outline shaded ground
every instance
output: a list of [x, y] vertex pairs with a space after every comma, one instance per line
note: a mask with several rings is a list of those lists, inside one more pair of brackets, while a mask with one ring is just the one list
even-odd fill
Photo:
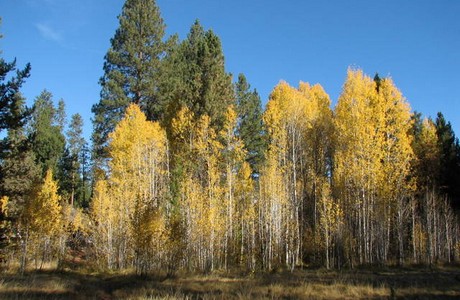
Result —
[[342, 272], [319, 270], [297, 270], [293, 272], [284, 272], [257, 274], [247, 276], [224, 274], [178, 276], [174, 278], [167, 278], [162, 276], [140, 277], [132, 275], [88, 274], [73, 271], [53, 272], [32, 272], [22, 276], [14, 274], [0, 274], [0, 299], [217, 299], [322, 299], [354, 299], [359, 298], [372, 299], [460, 299], [460, 267], [446, 267], [437, 269], [417, 268], [366, 270], [351, 270]]

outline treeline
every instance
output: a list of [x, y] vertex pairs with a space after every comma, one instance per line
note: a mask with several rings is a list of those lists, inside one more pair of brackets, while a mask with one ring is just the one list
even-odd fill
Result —
[[[17, 71], [17, 75], [7, 74], [16, 70], [15, 62], [7, 63], [0, 59], [2, 83], [0, 87], [2, 96], [0, 101], [3, 108], [0, 119], [7, 124], [0, 129], [8, 131], [1, 142], [0, 189], [1, 200], [0, 223], [0, 255], [3, 262], [20, 262], [20, 270], [24, 271], [27, 262], [33, 258], [36, 267], [56, 258], [63, 259], [66, 251], [66, 245], [78, 232], [83, 215], [82, 208], [88, 207], [91, 196], [90, 165], [90, 152], [82, 134], [83, 121], [79, 114], [73, 115], [68, 126], [63, 99], [54, 107], [52, 94], [45, 90], [35, 100], [31, 108], [25, 107], [25, 101], [18, 89], [29, 75], [30, 67]], [[3, 81], [7, 75], [11, 76], [11, 80]]]
[[409, 105], [391, 78], [369, 77], [360, 70], [349, 69], [338, 103], [332, 110], [330, 98], [321, 86], [302, 83], [296, 88], [282, 81], [273, 90], [264, 111], [258, 94], [241, 73], [235, 83], [225, 69], [220, 39], [210, 30], [205, 30], [196, 20], [183, 42], [176, 36], [164, 39], [165, 26], [155, 1], [127, 0], [119, 17], [120, 24], [105, 58], [100, 101], [93, 106], [93, 149], [91, 154], [82, 135], [82, 118], [75, 114], [67, 126], [63, 100], [54, 106], [51, 93], [44, 91], [37, 97], [32, 108], [27, 108], [20, 93], [20, 86], [29, 75], [30, 65], [11, 76], [16, 64], [1, 60], [0, 129], [8, 132], [2, 143], [1, 182], [2, 257], [8, 264], [18, 260], [22, 272], [30, 262], [37, 268], [53, 260], [63, 267], [70, 254], [84, 253], [87, 265], [100, 269], [116, 270], [133, 268], [141, 274], [163, 269], [171, 273], [178, 270], [207, 271], [222, 269], [270, 270], [278, 267], [319, 266], [338, 268], [369, 264], [427, 264], [456, 261], [460, 258], [459, 226], [457, 212], [460, 193], [460, 145], [449, 123], [440, 112], [435, 120], [411, 112]]

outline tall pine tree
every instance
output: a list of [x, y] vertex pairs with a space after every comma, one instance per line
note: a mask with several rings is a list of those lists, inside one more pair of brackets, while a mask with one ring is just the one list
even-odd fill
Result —
[[35, 156], [32, 152], [22, 129], [9, 129], [7, 139], [10, 147], [1, 163], [0, 192], [2, 199], [2, 209], [0, 213], [0, 257], [3, 251], [11, 247], [15, 248], [18, 244], [18, 240], [23, 232], [20, 224], [18, 221], [26, 205], [33, 197], [32, 192], [41, 175], [39, 168], [35, 163]]
[[158, 104], [156, 92], [157, 88], [158, 72], [160, 61], [167, 46], [163, 41], [165, 27], [159, 9], [154, 0], [126, 0], [119, 18], [119, 26], [111, 40], [111, 46], [105, 57], [104, 74], [100, 81], [102, 89], [100, 101], [92, 107], [92, 111], [95, 115], [93, 121], [94, 128], [93, 139], [95, 154], [99, 157], [104, 154], [109, 132], [114, 130], [115, 126], [122, 118], [126, 109], [130, 103], [137, 103], [150, 118], [157, 119]]
[[239, 74], [238, 81], [235, 86], [238, 118], [238, 134], [244, 144], [244, 147], [247, 152], [246, 159], [255, 174], [259, 174], [260, 166], [264, 159], [264, 153], [267, 148], [265, 134], [263, 126], [261, 102], [260, 98], [256, 90], [251, 90], [244, 74]]
[[171, 48], [161, 65], [161, 78], [159, 86], [159, 93], [161, 108], [160, 119], [166, 129], [171, 147], [170, 168], [172, 175], [171, 191], [174, 202], [178, 199], [181, 187], [189, 167], [193, 167], [196, 172], [199, 167], [189, 158], [189, 141], [178, 134], [174, 123], [179, 119], [186, 120], [193, 128], [203, 116], [209, 117], [210, 127], [216, 132], [223, 130], [226, 118], [225, 114], [229, 105], [234, 103], [234, 92], [230, 74], [226, 73], [222, 48], [220, 40], [211, 30], [206, 31], [197, 20], [192, 26], [186, 39], [176, 46]]
[[230, 74], [226, 73], [222, 46], [219, 37], [211, 30], [205, 31], [197, 19], [192, 26], [186, 39], [171, 51], [162, 64], [162, 76], [159, 88], [160, 101], [162, 109], [160, 113], [164, 123], [168, 125], [182, 107], [187, 106], [194, 114], [197, 119], [204, 115], [210, 116], [213, 127], [222, 129], [225, 121], [225, 113], [228, 106], [234, 103], [235, 98]]
[[[10, 217], [14, 218], [18, 216], [27, 200], [34, 185], [39, 179], [41, 175], [38, 167], [35, 163], [35, 154], [30, 150], [31, 146], [27, 138], [23, 127], [17, 128], [10, 128], [4, 142], [8, 147], [4, 153], [1, 161], [0, 195], [9, 197], [9, 207]], [[22, 110], [26, 110], [23, 97], [18, 96], [21, 98], [17, 100], [17, 106], [24, 108], [15, 113], [20, 115]]]
[[41, 167], [43, 177], [47, 170], [52, 170], [54, 174], [56, 174], [58, 163], [64, 153], [65, 145], [65, 138], [62, 132], [61, 127], [57, 122], [59, 119], [56, 108], [54, 107], [52, 94], [45, 90], [35, 99], [33, 109], [32, 118], [30, 126], [30, 138], [32, 145], [32, 149], [35, 154], [37, 164]]
[[0, 141], [0, 194], [2, 205], [0, 213], [0, 251], [3, 252], [7, 246], [14, 245], [15, 239], [18, 235], [17, 228], [17, 221], [24, 206], [30, 197], [32, 188], [39, 175], [38, 169], [35, 164], [35, 158], [33, 154], [30, 150], [29, 144], [24, 131], [24, 127], [30, 114], [30, 110], [25, 105], [25, 101], [20, 92], [21, 87], [30, 74], [30, 64], [27, 64], [25, 68], [21, 70], [16, 68], [16, 59], [9, 63], [0, 57], [0, 133], [7, 129], [7, 136]]
[[[22, 98], [20, 94], [20, 90], [25, 81], [30, 75], [31, 65], [27, 64], [24, 69], [20, 70], [16, 68], [16, 58], [11, 62], [7, 62], [0, 56], [0, 133], [6, 129], [16, 129], [24, 126], [26, 121], [26, 117], [30, 114], [30, 110], [26, 109]], [[16, 74], [11, 74], [12, 72], [16, 72]], [[0, 34], [0, 39], [3, 37]], [[1, 23], [1, 17], [0, 19], [0, 25]]]
[[435, 123], [438, 140], [438, 145], [440, 153], [440, 176], [439, 181], [441, 193], [447, 195], [456, 207], [460, 209], [460, 147], [458, 139], [455, 135], [450, 122], [447, 121], [442, 113], [438, 112]]
[[76, 203], [81, 206], [85, 202], [84, 195], [85, 183], [83, 182], [82, 165], [82, 160], [83, 150], [86, 142], [83, 136], [83, 119], [79, 113], [72, 115], [68, 131], [66, 132], [67, 138], [67, 146], [60, 162], [60, 191], [65, 193], [68, 199], [70, 204]]

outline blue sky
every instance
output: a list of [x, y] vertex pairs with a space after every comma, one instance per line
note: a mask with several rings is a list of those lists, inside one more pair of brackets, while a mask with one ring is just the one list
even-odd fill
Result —
[[[452, 124], [456, 134], [460, 134], [460, 1], [452, 0], [428, 1], [423, 0], [383, 1], [352, 0], [348, 1], [275, 1], [157, 0], [167, 28], [167, 35], [178, 33], [181, 39], [185, 37], [193, 21], [198, 18], [206, 29], [212, 29], [221, 39], [226, 60], [227, 71], [233, 74], [244, 73], [253, 87], [257, 89], [265, 104], [273, 87], [282, 79], [295, 86], [301, 81], [321, 84], [335, 103], [339, 95], [349, 66], [361, 68], [372, 77], [377, 71], [381, 76], [391, 76], [411, 105], [412, 109], [434, 117], [440, 110]], [[124, 0], [0, 0], [0, 15], [3, 20], [0, 30], [4, 37], [0, 42], [3, 57], [9, 61], [16, 57], [20, 68], [30, 61], [32, 67], [31, 76], [23, 88], [23, 93], [30, 103], [45, 88], [53, 93], [56, 101], [61, 98], [66, 100], [68, 116], [77, 112], [83, 115], [85, 122], [85, 137], [91, 134], [91, 106], [99, 100], [100, 87], [97, 82], [102, 75], [103, 58], [110, 45], [110, 39], [118, 26], [117, 17], [121, 11]]]

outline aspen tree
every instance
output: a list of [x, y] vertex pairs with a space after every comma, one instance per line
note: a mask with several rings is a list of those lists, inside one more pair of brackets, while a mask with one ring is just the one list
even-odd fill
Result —
[[206, 232], [205, 237], [207, 244], [204, 248], [207, 254], [205, 260], [204, 269], [208, 269], [212, 270], [222, 265], [222, 254], [219, 250], [223, 248], [225, 237], [225, 220], [226, 204], [223, 198], [224, 193], [220, 183], [220, 174], [218, 165], [222, 148], [222, 144], [217, 139], [217, 135], [215, 131], [211, 126], [211, 120], [206, 114], [198, 118], [197, 125], [195, 147], [196, 154], [199, 160], [201, 168], [201, 176], [197, 174], [202, 192], [204, 192], [203, 214], [199, 222], [202, 232]]
[[211, 270], [225, 266], [226, 253], [227, 249], [226, 228], [228, 221], [228, 200], [225, 196], [225, 188], [222, 184], [222, 173], [221, 166], [223, 145], [219, 140], [219, 136], [211, 125], [211, 119], [206, 115], [202, 115], [197, 120], [187, 107], [180, 109], [172, 122], [171, 134], [173, 141], [174, 167], [182, 180], [176, 185], [176, 196], [180, 202], [179, 206], [185, 219], [187, 254], [187, 263], [190, 268], [197, 268], [201, 270]]
[[[270, 141], [268, 149], [266, 167], [262, 173], [261, 180], [262, 197], [269, 203], [281, 194], [282, 199], [277, 199], [278, 204], [283, 202], [280, 224], [282, 234], [279, 239], [284, 245], [283, 249], [277, 249], [277, 255], [283, 255], [284, 263], [291, 268], [300, 263], [301, 257], [305, 251], [303, 242], [308, 230], [318, 225], [316, 220], [317, 212], [317, 200], [321, 195], [321, 189], [318, 184], [325, 180], [330, 173], [329, 156], [331, 145], [329, 137], [332, 127], [332, 114], [329, 108], [329, 98], [320, 85], [311, 86], [307, 83], [300, 83], [298, 90], [285, 83], [281, 82], [272, 93], [264, 115], [264, 120]], [[277, 196], [271, 196], [272, 191], [268, 182], [278, 179], [284, 189], [283, 193], [275, 192]], [[276, 168], [281, 178], [277, 179], [271, 177]]]
[[117, 221], [113, 204], [108, 194], [108, 182], [105, 180], [98, 180], [95, 185], [93, 192], [93, 197], [91, 203], [91, 211], [90, 211], [92, 223], [92, 229], [94, 241], [94, 248], [97, 258], [98, 259], [103, 257], [105, 262], [104, 265], [110, 269], [114, 268], [114, 253], [113, 240], [114, 228]]
[[267, 154], [267, 166], [263, 169], [261, 181], [262, 196], [267, 206], [264, 210], [268, 215], [268, 254], [269, 262], [267, 267], [271, 268], [272, 261], [277, 264], [284, 263], [292, 268], [299, 261], [300, 247], [300, 226], [299, 222], [302, 187], [298, 166], [300, 161], [305, 128], [309, 125], [308, 103], [299, 91], [282, 81], [272, 93], [264, 115], [264, 121], [266, 125], [270, 141]]
[[194, 175], [195, 166], [198, 162], [198, 157], [194, 154], [195, 134], [196, 129], [194, 120], [195, 116], [186, 106], [180, 108], [171, 122], [170, 132], [171, 150], [172, 155], [171, 160], [172, 177], [171, 186], [171, 190], [176, 211], [181, 211], [177, 215], [182, 215], [185, 229], [183, 233], [184, 247], [182, 251], [186, 260], [187, 267], [191, 269], [196, 268], [203, 269], [204, 256], [202, 254], [203, 235], [199, 235], [199, 228], [197, 222], [203, 212], [202, 206], [202, 198], [203, 192]]
[[286, 92], [290, 92], [291, 88], [285, 83], [280, 83], [272, 93], [263, 116], [263, 120], [267, 127], [267, 132], [270, 140], [266, 157], [266, 162], [261, 171], [260, 186], [261, 199], [260, 200], [260, 228], [264, 246], [262, 255], [264, 268], [270, 269], [282, 263], [282, 261], [285, 232], [284, 228], [286, 215], [286, 208], [289, 196], [287, 189], [288, 186], [286, 170], [287, 167], [282, 164], [287, 141], [287, 137], [286, 133], [283, 129], [283, 112], [286, 102], [277, 100]]
[[[235, 200], [237, 204], [235, 215], [235, 220], [241, 241], [234, 241], [240, 248], [239, 259], [238, 261], [240, 265], [245, 265], [247, 269], [254, 271], [256, 267], [256, 247], [258, 242], [256, 233], [257, 227], [257, 213], [255, 189], [255, 185], [252, 176], [252, 171], [248, 162], [244, 162], [241, 166], [238, 171], [235, 190]], [[235, 249], [236, 252], [239, 249]]]
[[[164, 198], [168, 188], [167, 175], [166, 135], [157, 122], [147, 121], [145, 116], [136, 104], [132, 104], [127, 108], [125, 116], [117, 125], [114, 132], [110, 133], [109, 152], [109, 169], [107, 183], [107, 193], [110, 200], [110, 210], [113, 214], [113, 222], [100, 223], [110, 227], [104, 231], [111, 234], [111, 239], [108, 243], [108, 249], [113, 257], [108, 259], [109, 265], [119, 268], [124, 268], [133, 263], [139, 273], [147, 272], [152, 265], [152, 261], [159, 263], [162, 253], [158, 247], [164, 237]], [[104, 184], [100, 185], [101, 192], [94, 195], [100, 198], [93, 207], [94, 217], [98, 217], [98, 205], [107, 210], [104, 199]], [[159, 250], [152, 254], [151, 250]]]
[[[238, 181], [238, 172], [245, 160], [246, 153], [243, 143], [236, 134], [237, 126], [237, 116], [236, 112], [232, 106], [229, 106], [225, 116], [224, 128], [220, 134], [223, 141], [223, 145], [222, 154], [225, 165], [224, 183], [225, 195], [226, 217], [225, 221], [226, 225], [226, 229], [225, 233], [226, 239], [224, 248], [225, 258], [225, 266], [227, 269], [228, 261], [229, 259], [236, 258], [237, 249], [236, 245], [240, 242], [237, 235], [240, 222], [240, 217], [237, 213], [240, 209], [241, 201], [245, 201], [245, 199], [237, 200], [235, 195]], [[238, 233], [242, 235], [244, 233], [240, 232]]]
[[[374, 115], [378, 115], [379, 110], [383, 112], [383, 123], [376, 123], [376, 131], [381, 133], [381, 162], [380, 166], [381, 170], [381, 181], [379, 185], [381, 189], [381, 200], [388, 209], [390, 215], [395, 213], [395, 225], [397, 233], [398, 253], [400, 264], [404, 263], [404, 242], [405, 220], [408, 216], [409, 212], [408, 207], [408, 201], [412, 195], [414, 187], [413, 182], [408, 180], [411, 165], [414, 158], [412, 147], [412, 138], [409, 133], [411, 126], [411, 117], [409, 105], [394, 84], [391, 78], [386, 78], [380, 81], [378, 92], [378, 101], [375, 106]], [[389, 239], [389, 233], [392, 220], [389, 216], [386, 220], [382, 220], [386, 226], [386, 239]], [[394, 206], [394, 212], [390, 211]]]
[[[309, 111], [311, 115], [309, 125], [303, 134], [305, 135], [302, 150], [304, 154], [301, 160], [299, 169], [301, 174], [306, 196], [302, 203], [300, 222], [302, 227], [301, 234], [301, 252], [304, 252], [309, 245], [304, 245], [303, 241], [307, 238], [308, 232], [315, 234], [320, 230], [318, 205], [319, 200], [323, 198], [323, 182], [330, 182], [331, 166], [332, 140], [333, 134], [332, 112], [330, 106], [330, 99], [322, 87], [318, 84], [312, 86], [306, 82], [299, 85], [299, 90], [308, 102]], [[316, 240], [318, 238], [312, 237]]]
[[[358, 253], [358, 263], [368, 263], [372, 262], [371, 252], [376, 238], [372, 233], [375, 225], [373, 208], [376, 204], [375, 196], [380, 176], [380, 162], [382, 158], [381, 149], [381, 136], [377, 134], [376, 127], [377, 120], [381, 119], [381, 114], [375, 114], [374, 105], [377, 96], [375, 83], [360, 70], [355, 71], [348, 69], [347, 78], [335, 109], [335, 117], [334, 122], [335, 128], [334, 179], [335, 192], [340, 204], [345, 211], [345, 225], [351, 236], [346, 240], [350, 241], [347, 246], [349, 253]], [[351, 257], [351, 264], [355, 261], [355, 257]], [[381, 255], [386, 256], [386, 251]]]
[[413, 149], [417, 157], [416, 172], [418, 189], [424, 191], [436, 186], [439, 184], [437, 180], [440, 169], [440, 154], [438, 144], [438, 139], [435, 125], [431, 119], [425, 118], [422, 122], [421, 131], [419, 135], [415, 137], [416, 140]]
[[378, 84], [360, 71], [349, 70], [346, 82], [336, 108], [335, 119], [336, 134], [334, 179], [337, 195], [347, 210], [346, 222], [352, 236], [351, 241], [357, 241], [348, 245], [351, 251], [357, 252], [359, 263], [387, 262], [393, 231], [397, 233], [396, 242], [399, 262], [403, 264], [405, 249], [404, 240], [405, 220], [409, 214], [408, 203], [414, 187], [412, 182], [408, 180], [413, 156], [409, 131], [411, 127], [410, 107], [390, 78], [378, 80]]
[[324, 181], [321, 185], [321, 197], [318, 204], [319, 208], [319, 229], [322, 235], [322, 239], [324, 243], [324, 249], [326, 260], [326, 268], [329, 269], [331, 265], [330, 262], [330, 256], [332, 245], [333, 238], [342, 222], [343, 216], [343, 212], [338, 203], [336, 203], [332, 197], [331, 192], [330, 184]]
[[[40, 269], [44, 262], [50, 261], [56, 253], [56, 243], [63, 232], [63, 220], [61, 212], [60, 197], [58, 194], [58, 187], [57, 182], [53, 180], [53, 175], [51, 170], [47, 170], [43, 182], [37, 189], [33, 197], [26, 207], [23, 214], [26, 228], [26, 233], [25, 244], [23, 248], [23, 256], [28, 256], [28, 245], [32, 246], [31, 249], [37, 269], [40, 261]], [[23, 271], [25, 268], [26, 257], [21, 267]]]
[[[414, 146], [414, 151], [417, 157], [416, 173], [419, 193], [418, 198], [418, 206], [413, 200], [412, 211], [413, 216], [412, 227], [413, 250], [416, 263], [422, 260], [428, 262], [432, 262], [432, 240], [431, 221], [433, 213], [431, 208], [433, 208], [431, 199], [428, 195], [436, 190], [438, 184], [437, 180], [440, 170], [440, 154], [438, 144], [438, 138], [435, 125], [430, 119], [424, 119], [422, 124], [421, 131], [419, 135]], [[417, 219], [416, 214], [419, 215]]]
[[[431, 119], [425, 119], [421, 122], [419, 115], [415, 115], [415, 129], [413, 148], [416, 158], [412, 175], [417, 179], [417, 192], [412, 202], [412, 223], [414, 228], [412, 238], [413, 257], [415, 261], [432, 264], [438, 261], [449, 262], [459, 257], [455, 250], [458, 244], [458, 224], [455, 219], [453, 207], [454, 203], [446, 192], [445, 178], [446, 174], [443, 164], [446, 158], [445, 153], [446, 149], [439, 146], [447, 141], [447, 144], [453, 143], [452, 133], [449, 128], [450, 124], [446, 125], [441, 113], [438, 117], [435, 124]], [[439, 132], [443, 133], [448, 132], [445, 136]], [[443, 132], [445, 128], [449, 129]]]

